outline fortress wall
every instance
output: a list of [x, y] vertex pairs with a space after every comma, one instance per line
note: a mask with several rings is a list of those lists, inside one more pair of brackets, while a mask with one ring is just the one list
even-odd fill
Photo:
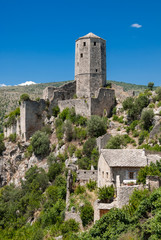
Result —
[[73, 96], [76, 92], [76, 83], [77, 82], [73, 81], [62, 85], [63, 86], [57, 87], [48, 87], [44, 89], [43, 94], [43, 99], [46, 100], [53, 101], [51, 100], [55, 99], [55, 101], [68, 99], [73, 98]]
[[40, 130], [43, 125], [43, 123], [42, 114], [46, 107], [46, 105], [45, 101], [41, 99], [39, 102], [35, 101], [25, 101], [21, 103], [20, 114], [21, 123], [20, 121], [21, 129], [21, 133], [22, 139], [26, 140], [30, 138], [35, 131]]
[[98, 93], [98, 97], [96, 98], [91, 98], [91, 115], [97, 115], [101, 116], [105, 115], [105, 111], [106, 113], [106, 115], [109, 116], [111, 112], [112, 108], [115, 104], [115, 91], [112, 89], [100, 88]]
[[96, 141], [99, 152], [102, 150], [100, 149], [103, 149], [106, 145], [108, 141], [111, 137], [111, 135], [107, 133], [105, 134], [104, 135], [97, 138]]
[[17, 133], [15, 134], [20, 135], [21, 130], [20, 129], [20, 119], [19, 116], [16, 120], [15, 124], [14, 124], [9, 127], [5, 127], [4, 130], [4, 137], [7, 138], [12, 134], [13, 134]]
[[66, 108], [70, 108], [74, 107], [75, 109], [76, 114], [81, 114], [79, 115], [88, 116], [86, 117], [90, 116], [90, 99], [69, 99], [71, 100], [59, 101], [58, 100], [58, 105], [60, 109], [60, 111], [61, 111]]

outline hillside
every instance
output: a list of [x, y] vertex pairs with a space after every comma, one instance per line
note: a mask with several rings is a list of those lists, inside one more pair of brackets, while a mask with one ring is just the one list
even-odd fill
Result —
[[[2, 127], [4, 116], [8, 113], [13, 110], [18, 106], [18, 102], [21, 95], [21, 94], [25, 93], [29, 94], [31, 99], [41, 98], [43, 90], [48, 86], [53, 86], [58, 87], [67, 82], [69, 82], [67, 81], [65, 82], [54, 82], [37, 84], [26, 86], [14, 86], [0, 87], [0, 132], [2, 132]], [[139, 92], [144, 90], [148, 87], [144, 85], [139, 85], [126, 83], [122, 82], [114, 81], [107, 81], [113, 83], [122, 87], [123, 87], [124, 91], [133, 90], [137, 92]]]

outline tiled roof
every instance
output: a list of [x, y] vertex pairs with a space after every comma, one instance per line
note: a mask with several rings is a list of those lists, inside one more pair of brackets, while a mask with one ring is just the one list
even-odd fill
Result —
[[[102, 38], [96, 35], [91, 32], [86, 35], [79, 38], [79, 39], [90, 38], [98, 39], [102, 39]], [[103, 40], [105, 41], [104, 38]]]
[[145, 155], [144, 151], [141, 149], [102, 149], [101, 152], [105, 160], [110, 167], [143, 167], [147, 165], [147, 158]]

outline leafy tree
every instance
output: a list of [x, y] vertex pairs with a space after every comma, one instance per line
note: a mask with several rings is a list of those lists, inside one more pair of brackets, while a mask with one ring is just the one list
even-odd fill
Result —
[[61, 225], [61, 231], [63, 235], [67, 236], [72, 232], [78, 232], [79, 230], [79, 223], [74, 220], [76, 219], [70, 219], [66, 221]]
[[131, 97], [128, 97], [123, 101], [122, 106], [123, 104], [123, 109], [126, 110], [131, 109], [133, 106], [134, 100], [135, 99]]
[[89, 121], [88, 119], [87, 126], [87, 131], [89, 136], [92, 137], [98, 137], [106, 133], [107, 125], [106, 121], [104, 121], [106, 120], [98, 116], [93, 115], [93, 117], [92, 115]]
[[37, 131], [32, 137], [31, 142], [31, 146], [32, 144], [33, 151], [36, 156], [40, 156], [43, 157], [48, 155], [50, 150], [50, 142], [48, 136], [45, 132]]
[[149, 82], [148, 84], [148, 88], [152, 91], [154, 86], [154, 82]]
[[142, 111], [141, 115], [141, 119], [143, 123], [143, 126], [145, 130], [150, 130], [148, 129], [152, 126], [154, 115], [154, 113], [152, 109], [146, 109]]

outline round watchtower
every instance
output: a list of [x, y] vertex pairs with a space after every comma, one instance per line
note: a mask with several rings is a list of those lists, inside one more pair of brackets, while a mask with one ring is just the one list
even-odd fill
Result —
[[92, 33], [90, 33], [76, 40], [75, 53], [75, 71], [76, 89], [76, 93], [79, 98], [82, 97], [92, 97], [96, 96], [99, 88], [105, 86], [106, 84], [106, 41]]

